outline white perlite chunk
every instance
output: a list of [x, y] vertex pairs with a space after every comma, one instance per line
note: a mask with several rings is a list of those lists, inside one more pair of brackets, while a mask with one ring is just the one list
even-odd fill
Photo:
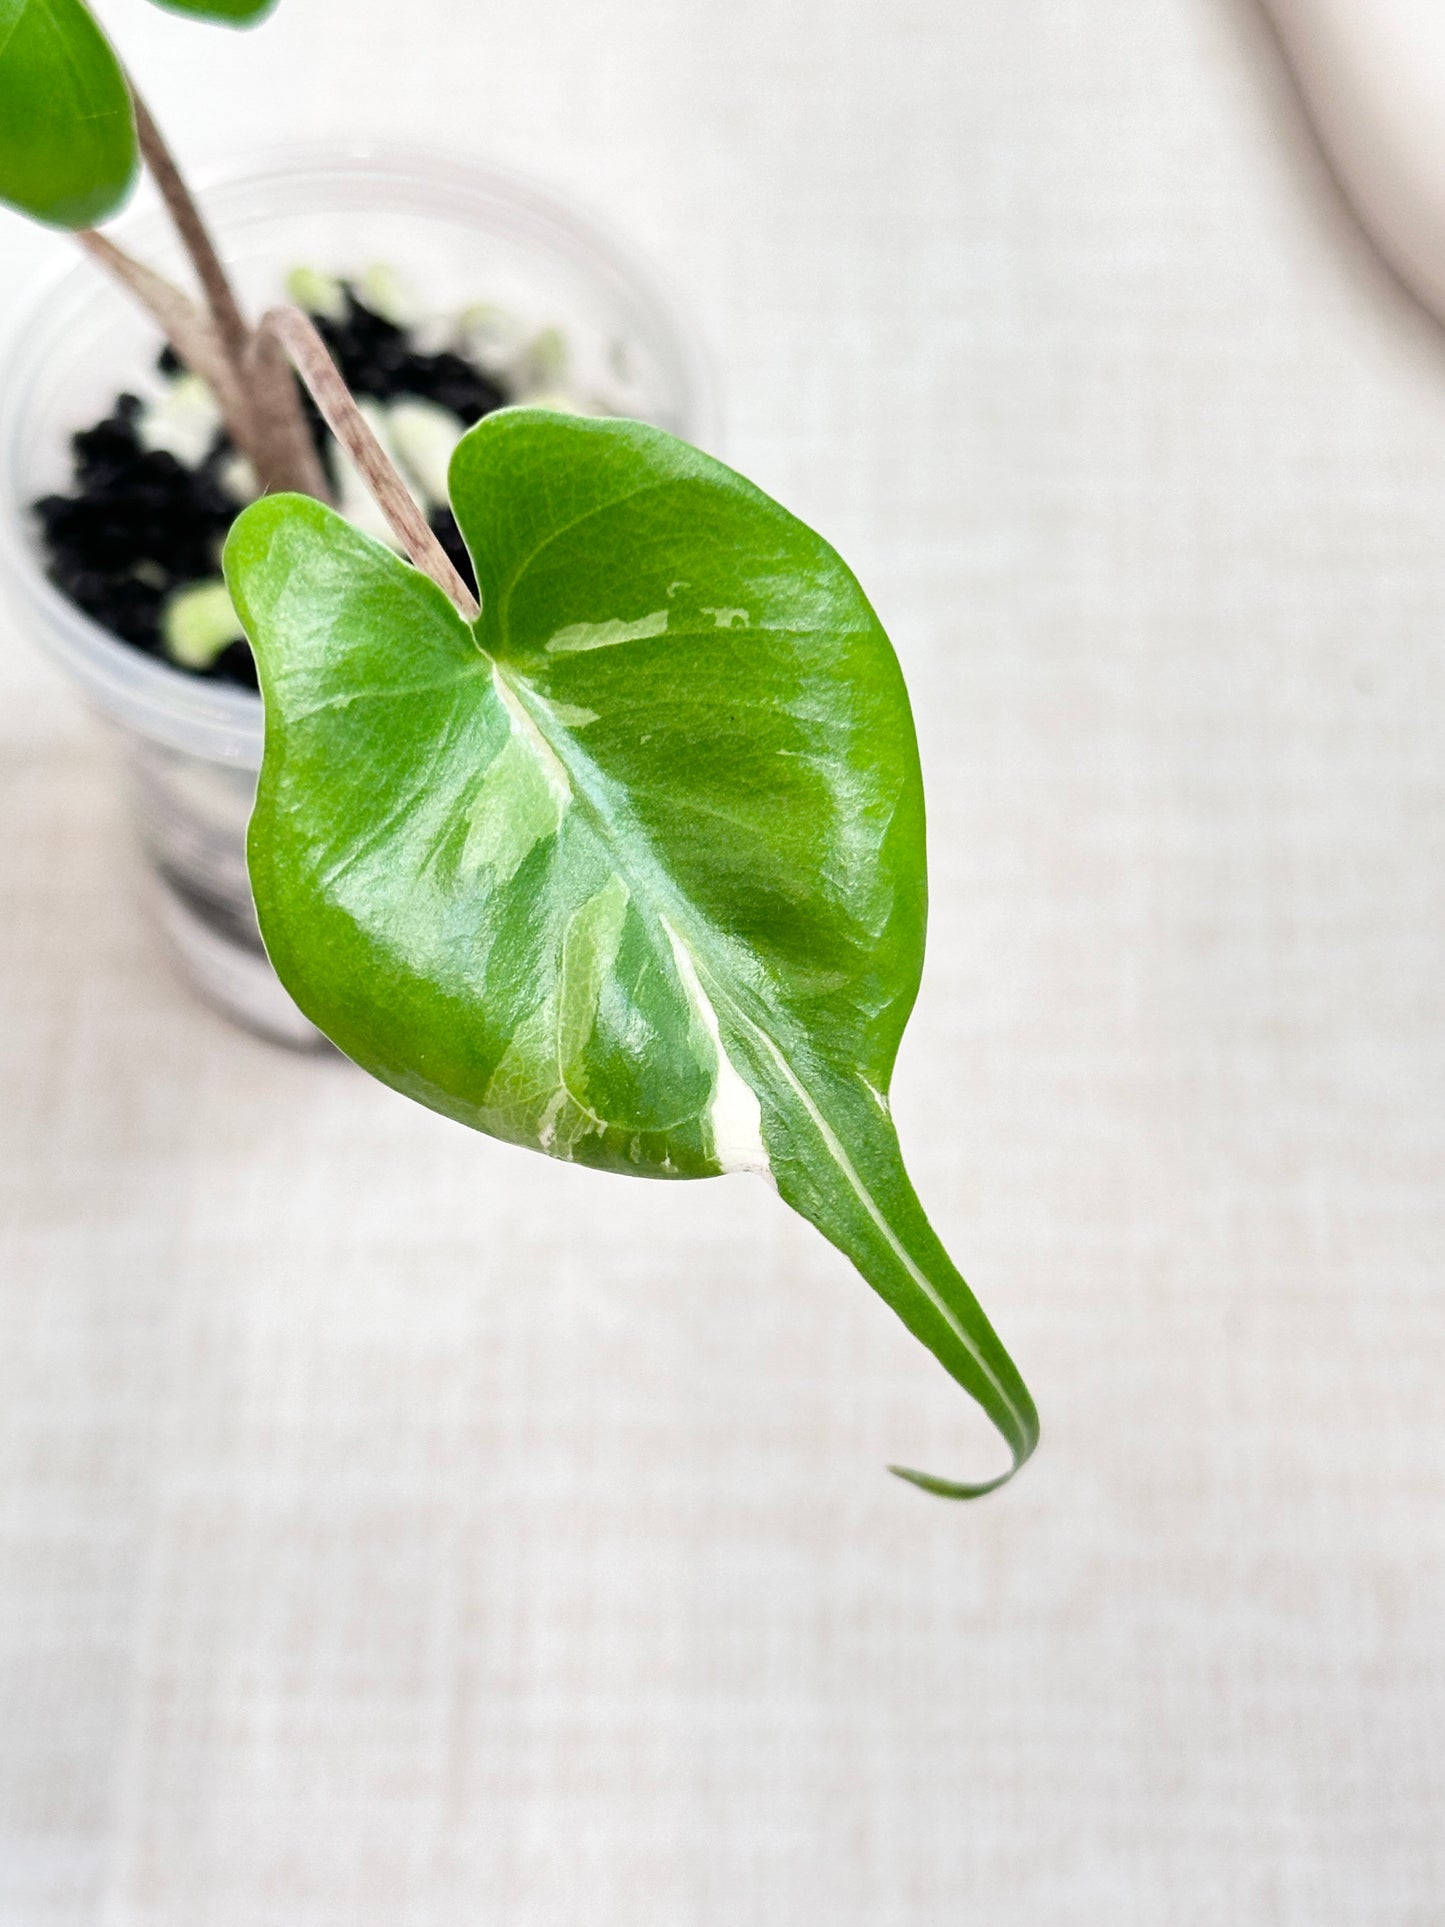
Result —
[[191, 585], [174, 593], [165, 604], [161, 620], [162, 641], [170, 659], [191, 670], [208, 670], [227, 646], [244, 638], [244, 632], [224, 582], [218, 578]]
[[195, 375], [184, 371], [169, 380], [160, 395], [143, 406], [136, 425], [139, 440], [146, 449], [167, 451], [186, 467], [196, 468], [205, 460], [222, 426], [221, 412], [210, 387]]
[[428, 510], [448, 504], [448, 470], [451, 457], [465, 430], [460, 418], [434, 402], [408, 397], [391, 405], [387, 413], [390, 441], [407, 479], [420, 493]]

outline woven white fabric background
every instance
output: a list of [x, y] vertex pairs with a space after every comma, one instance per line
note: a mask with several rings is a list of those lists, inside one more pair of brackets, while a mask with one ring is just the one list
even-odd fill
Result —
[[[1266, 34], [1244, 0], [563, 0], [518, 10], [410, 0], [403, 57], [381, 0], [289, 0], [256, 38], [224, 40], [130, 0], [103, 7], [183, 152], [377, 127], [539, 173], [628, 230], [690, 300], [725, 374], [729, 456], [837, 543], [875, 597], [911, 679], [929, 787], [933, 905], [929, 969], [895, 1092], [919, 1188], [1039, 1396], [1046, 1446], [1016, 1487], [974, 1509], [933, 1503], [884, 1476], [889, 1456], [960, 1474], [989, 1460], [985, 1430], [848, 1268], [755, 1183], [631, 1187], [473, 1139], [334, 1064], [293, 1060], [229, 1030], [167, 979], [137, 907], [108, 775], [73, 701], [8, 622], [0, 666], [0, 1924], [28, 1927], [954, 1927], [957, 1922], [1436, 1927], [1445, 1906], [1445, 341], [1396, 294], [1338, 213]], [[0, 303], [65, 244], [2, 219]]]

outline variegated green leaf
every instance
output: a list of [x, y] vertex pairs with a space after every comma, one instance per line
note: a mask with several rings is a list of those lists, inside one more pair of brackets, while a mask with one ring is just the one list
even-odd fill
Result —
[[[227, 545], [227, 579], [260, 661], [268, 735], [249, 855], [264, 937], [276, 968], [302, 1008], [355, 1060], [400, 1091], [495, 1136], [612, 1171], [681, 1178], [756, 1171], [831, 1239], [991, 1416], [1021, 1464], [1038, 1436], [1033, 1406], [1010, 1360], [929, 1226], [904, 1172], [886, 1097], [896, 1051], [920, 979], [925, 913], [923, 803], [912, 720], [896, 657], [854, 577], [822, 540], [732, 471], [652, 428], [516, 409], [485, 420], [457, 448], [451, 500], [477, 565], [483, 614], [473, 630], [430, 582], [313, 501], [276, 496], [246, 510]], [[905, 1474], [940, 1491], [966, 1497], [1000, 1481], [962, 1486]]]
[[129, 91], [114, 53], [82, 0], [0, 0], [0, 200], [43, 222], [68, 229], [89, 228], [116, 210], [128, 195], [139, 161]]

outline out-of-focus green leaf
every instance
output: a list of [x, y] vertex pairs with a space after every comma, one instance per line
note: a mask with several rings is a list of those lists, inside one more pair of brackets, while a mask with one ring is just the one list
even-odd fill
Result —
[[278, 0], [154, 0], [166, 10], [207, 21], [236, 26], [244, 26], [257, 23], [273, 10]]
[[81, 0], [0, 0], [0, 200], [43, 222], [72, 230], [92, 226], [114, 212], [127, 197], [137, 169], [138, 153], [129, 90], [113, 51]]
[[[483, 614], [473, 629], [429, 581], [312, 500], [273, 496], [244, 511], [226, 547], [227, 581], [260, 661], [267, 743], [249, 849], [267, 950], [300, 1007], [364, 1068], [427, 1105], [497, 1137], [610, 1171], [674, 1178], [756, 1171], [830, 1238], [989, 1414], [1021, 1464], [1038, 1437], [1033, 1405], [1011, 1361], [929, 1225], [904, 1172], [886, 1097], [897, 1048], [920, 979], [925, 916], [923, 799], [911, 713], [896, 657], [859, 585], [826, 543], [736, 474], [657, 429], [518, 409], [488, 418], [464, 439], [451, 462], [451, 499], [478, 571]], [[1002, 1482], [964, 1485], [903, 1474], [954, 1497]]]

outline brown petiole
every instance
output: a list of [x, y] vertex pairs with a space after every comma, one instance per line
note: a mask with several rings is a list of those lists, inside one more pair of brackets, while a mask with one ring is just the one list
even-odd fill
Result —
[[201, 214], [144, 99], [129, 80], [139, 146], [202, 290], [204, 307], [92, 229], [77, 236], [88, 253], [135, 294], [160, 323], [179, 359], [212, 387], [233, 440], [251, 462], [264, 489], [293, 489], [327, 499], [328, 492], [291, 373], [279, 353], [252, 355], [253, 332], [247, 324]]
[[203, 291], [205, 307], [94, 229], [76, 235], [91, 258], [131, 291], [159, 324], [179, 360], [211, 387], [234, 443], [251, 461], [264, 491], [296, 491], [329, 503], [330, 493], [290, 369], [294, 366], [338, 441], [348, 452], [411, 562], [439, 586], [468, 622], [477, 619], [479, 607], [356, 404], [314, 324], [300, 309], [286, 305], [271, 309], [255, 329], [247, 324], [203, 218], [142, 96], [130, 83], [139, 146]]
[[364, 417], [311, 319], [295, 306], [279, 306], [264, 316], [249, 352], [254, 356], [274, 343], [284, 351], [311, 394], [329, 428], [349, 454], [412, 564], [441, 588], [468, 623], [481, 614], [478, 602], [455, 568], [406, 485]]

